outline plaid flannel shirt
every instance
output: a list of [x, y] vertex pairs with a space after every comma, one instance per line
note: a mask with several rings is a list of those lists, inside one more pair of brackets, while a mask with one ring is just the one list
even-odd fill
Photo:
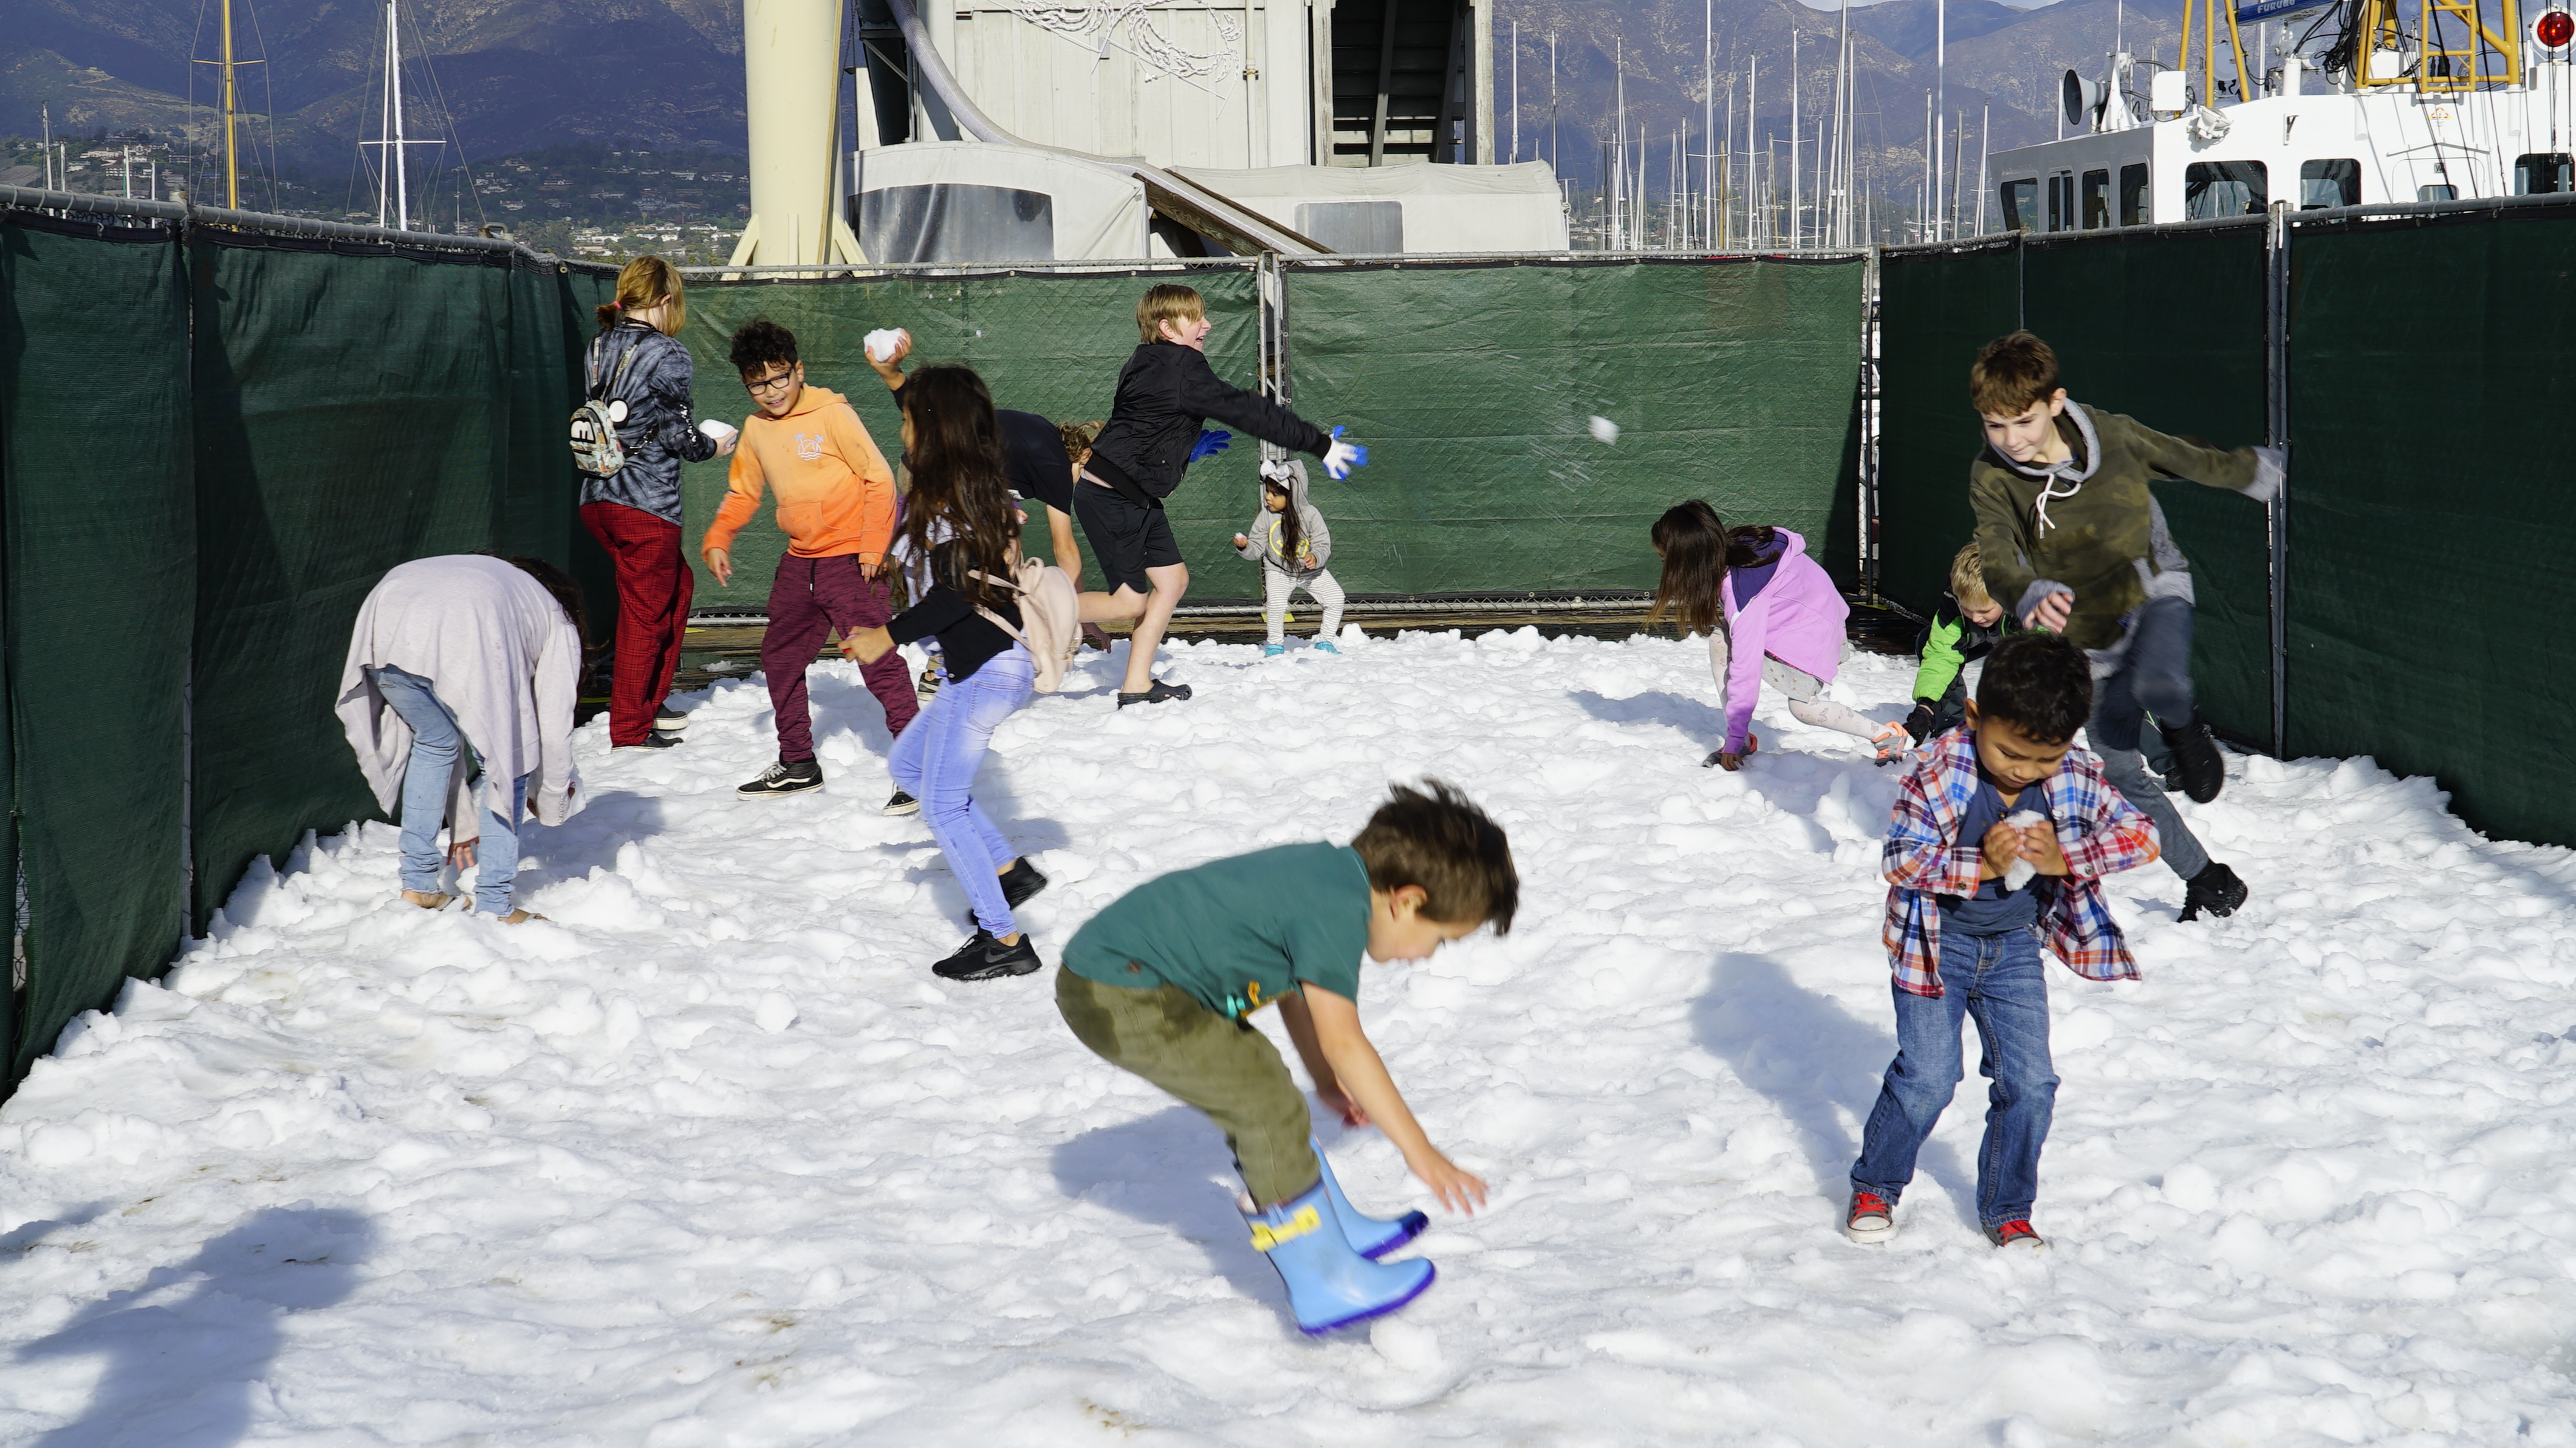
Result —
[[[1883, 873], [1891, 885], [1883, 934], [1896, 987], [1920, 996], [1940, 998], [1938, 896], [1971, 896], [1979, 886], [1982, 841], [1958, 840], [1961, 820], [1980, 782], [1973, 735], [1964, 726], [1925, 743], [1922, 760], [1903, 782], [1883, 850]], [[2099, 759], [2080, 748], [2069, 752], [2059, 770], [2041, 784], [2069, 871], [2044, 922], [2048, 947], [2077, 975], [2099, 981], [2139, 978], [2139, 971], [2102, 897], [2099, 876], [2146, 865], [2161, 850], [2153, 824], [2106, 782]]]

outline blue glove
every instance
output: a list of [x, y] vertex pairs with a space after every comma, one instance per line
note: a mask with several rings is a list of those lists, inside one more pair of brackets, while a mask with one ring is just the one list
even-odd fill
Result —
[[1337, 425], [1331, 431], [1332, 440], [1322, 463], [1329, 477], [1337, 481], [1346, 478], [1351, 471], [1368, 463], [1368, 451], [1366, 447], [1341, 441], [1342, 426]]
[[1188, 463], [1194, 463], [1226, 450], [1230, 445], [1232, 434], [1226, 430], [1206, 429], [1201, 432], [1188, 459]]

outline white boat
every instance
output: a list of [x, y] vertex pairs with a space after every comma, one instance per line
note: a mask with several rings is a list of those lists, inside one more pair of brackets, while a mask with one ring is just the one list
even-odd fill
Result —
[[[2005, 229], [2044, 232], [2091, 230], [2261, 214], [2278, 202], [2297, 210], [2576, 191], [2576, 134], [2570, 64], [2576, 17], [2554, 4], [2525, 23], [2514, 0], [2260, 0], [2215, 16], [2227, 29], [2213, 47], [2207, 23], [2193, 36], [2191, 17], [2210, 15], [2210, 0], [2190, 0], [2180, 69], [2109, 53], [2099, 80], [2067, 71], [2061, 83], [2063, 139], [1998, 153], [1985, 169]], [[2254, 27], [2292, 18], [2287, 49], [2258, 50]]]

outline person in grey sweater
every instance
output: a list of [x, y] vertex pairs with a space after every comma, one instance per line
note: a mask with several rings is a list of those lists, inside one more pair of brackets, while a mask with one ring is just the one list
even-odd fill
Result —
[[1333, 640], [1339, 631], [1345, 600], [1344, 590], [1325, 566], [1332, 548], [1329, 527], [1308, 498], [1308, 476], [1303, 461], [1292, 458], [1262, 463], [1262, 506], [1245, 533], [1237, 533], [1232, 542], [1242, 557], [1262, 564], [1265, 587], [1266, 657], [1284, 653], [1286, 609], [1295, 591], [1303, 589], [1321, 605], [1325, 613], [1313, 647], [1324, 652], [1339, 653]]

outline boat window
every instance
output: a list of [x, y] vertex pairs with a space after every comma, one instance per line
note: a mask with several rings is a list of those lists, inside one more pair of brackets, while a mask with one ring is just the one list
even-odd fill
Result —
[[2049, 177], [2046, 228], [2051, 233], [2067, 230], [2073, 226], [2073, 176], [2069, 173]]
[[2563, 193], [2576, 190], [2576, 157], [2566, 153], [2532, 153], [2518, 157], [2515, 164], [2515, 194], [2527, 195]]
[[2361, 205], [2360, 170], [2357, 161], [2350, 159], [2327, 159], [2301, 162], [2299, 207], [2303, 210]]
[[2109, 186], [2110, 174], [2107, 169], [2084, 172], [2082, 180], [2082, 227], [2087, 230], [2100, 229], [2111, 226]]
[[2037, 182], [2035, 178], [2004, 181], [1999, 189], [2005, 230], [2034, 230], [2037, 219]]
[[2184, 174], [2186, 219], [2197, 220], [2261, 214], [2268, 204], [2268, 184], [2265, 163], [2250, 161], [2188, 163]]
[[2120, 174], [2120, 224], [2124, 226], [2148, 225], [2151, 220], [2151, 209], [2148, 165], [2141, 163], [2122, 166]]
[[872, 261], [890, 263], [939, 263], [1046, 260], [1055, 258], [1051, 194], [996, 186], [935, 183], [868, 190], [850, 200], [851, 218], [863, 252]]
[[1300, 203], [1295, 210], [1296, 229], [1334, 252], [1358, 255], [1383, 255], [1404, 252], [1403, 202], [1396, 200]]
[[2457, 199], [2457, 189], [2455, 185], [2447, 184], [2419, 185], [2417, 201], [2422, 202], [2448, 201]]

